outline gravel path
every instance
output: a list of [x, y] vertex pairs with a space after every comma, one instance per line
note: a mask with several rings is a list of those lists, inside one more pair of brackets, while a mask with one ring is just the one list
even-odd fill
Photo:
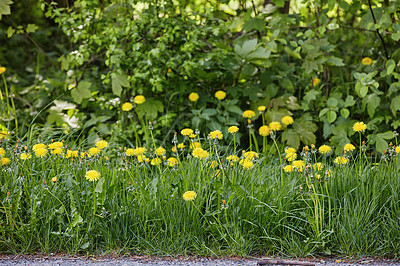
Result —
[[[199, 258], [187, 257], [167, 258], [140, 256], [128, 257], [108, 257], [104, 256], [98, 257], [88, 257], [68, 256], [58, 255], [54, 256], [38, 255], [20, 255], [12, 256], [4, 255], [0, 257], [0, 265], [30, 265], [34, 266], [67, 265], [91, 265], [95, 266], [112, 265], [130, 265], [134, 266], [153, 265], [172, 265], [215, 266], [230, 265], [234, 266], [239, 265], [252, 265], [257, 266], [257, 262], [266, 258], [224, 258], [220, 259], [210, 258]], [[394, 261], [382, 259], [360, 258], [362, 259], [348, 259], [350, 260], [340, 259], [331, 260], [323, 259], [300, 259], [296, 260], [299, 261], [315, 263], [315, 266], [325, 266], [364, 265], [400, 265], [400, 261]], [[293, 259], [279, 259], [284, 261], [295, 260]]]

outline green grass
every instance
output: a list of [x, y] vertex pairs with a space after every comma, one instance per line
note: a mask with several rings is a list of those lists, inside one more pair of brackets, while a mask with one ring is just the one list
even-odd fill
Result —
[[[233, 147], [224, 147], [222, 142], [216, 144], [205, 139], [201, 140], [203, 148], [208, 150], [209, 156], [204, 159], [192, 158], [187, 139], [185, 149], [178, 151], [179, 164], [171, 167], [164, 163], [155, 167], [147, 163], [139, 163], [136, 157], [127, 157], [117, 144], [111, 143], [97, 155], [89, 158], [67, 158], [49, 153], [44, 158], [37, 158], [32, 150], [33, 145], [39, 142], [31, 136], [19, 143], [12, 139], [2, 139], [0, 145], [6, 152], [5, 157], [12, 161], [1, 167], [0, 178], [1, 221], [0, 232], [0, 252], [5, 253], [60, 252], [75, 253], [84, 252], [93, 253], [114, 251], [121, 253], [168, 255], [233, 255], [278, 254], [292, 256], [340, 255], [347, 256], [374, 255], [396, 257], [400, 250], [400, 190], [399, 155], [395, 153], [381, 161], [372, 162], [364, 157], [359, 161], [358, 151], [353, 152], [354, 158], [344, 165], [333, 164], [334, 156], [308, 155], [309, 163], [323, 162], [324, 168], [318, 171], [308, 168], [301, 171], [281, 172], [280, 158], [276, 155], [261, 155], [250, 169], [245, 169], [237, 162], [230, 164], [226, 159]], [[101, 174], [100, 180], [92, 182], [86, 180], [85, 175], [87, 170], [98, 170]], [[196, 191], [197, 197], [192, 201], [184, 201], [182, 196], [186, 190]], [[74, 141], [65, 141], [63, 148], [63, 155], [68, 148], [78, 149]], [[20, 154], [26, 150], [32, 154], [32, 159], [20, 160]], [[153, 144], [149, 144], [146, 157], [157, 157], [150, 150]], [[51, 144], [50, 136], [40, 138], [40, 142]], [[80, 153], [91, 147], [82, 142]], [[221, 162], [215, 169], [210, 166], [212, 161]], [[54, 183], [52, 177], [58, 177]]]

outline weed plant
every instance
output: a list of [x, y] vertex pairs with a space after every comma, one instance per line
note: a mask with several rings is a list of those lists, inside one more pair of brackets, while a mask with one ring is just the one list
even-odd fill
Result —
[[[305, 147], [300, 151], [287, 147], [273, 154], [260, 149], [261, 153], [240, 150], [234, 141], [226, 144], [225, 137], [219, 130], [203, 136], [189, 128], [174, 136], [169, 150], [156, 146], [154, 139], [146, 147], [124, 148], [117, 144], [99, 140], [93, 147], [86, 143], [76, 143], [71, 139], [54, 131], [43, 132], [40, 136], [33, 130], [23, 138], [16, 140], [6, 132], [1, 134], [0, 199], [1, 203], [0, 250], [4, 253], [60, 252], [77, 253], [83, 252], [92, 253], [115, 251], [121, 253], [169, 255], [231, 255], [278, 254], [292, 256], [329, 255], [376, 255], [396, 257], [400, 250], [400, 198], [399, 147], [392, 145], [382, 157], [370, 156], [364, 142], [358, 148], [350, 144], [345, 147], [343, 156], [332, 158], [332, 148], [326, 145]], [[361, 134], [365, 129], [363, 125], [359, 128], [355, 125], [353, 129]], [[275, 133], [271, 131], [269, 136], [275, 144]], [[233, 127], [229, 132], [234, 135], [237, 131]], [[148, 132], [152, 136], [151, 124]]]

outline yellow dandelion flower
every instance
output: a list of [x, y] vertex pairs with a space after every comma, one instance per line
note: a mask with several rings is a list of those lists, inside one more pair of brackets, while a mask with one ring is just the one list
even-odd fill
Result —
[[9, 133], [5, 130], [1, 130], [3, 131], [0, 131], [0, 139], [4, 139], [2, 138], [6, 139], [10, 139], [8, 137]]
[[181, 130], [181, 135], [186, 136], [191, 136], [189, 135], [193, 134], [193, 130], [189, 128], [184, 128], [186, 129]]
[[292, 172], [292, 166], [291, 165], [287, 165], [284, 167], [284, 171], [287, 172]]
[[199, 98], [199, 94], [195, 92], [193, 92], [189, 94], [189, 97], [188, 97], [191, 102], [196, 102]]
[[137, 155], [135, 156], [142, 155], [148, 150], [146, 148], [142, 147], [138, 147], [134, 150], [134, 154]]
[[67, 150], [67, 153], [66, 158], [68, 158], [75, 157], [73, 158], [78, 157], [78, 151], [76, 150], [77, 151]]
[[314, 171], [319, 171], [323, 169], [324, 167], [325, 166], [321, 163], [319, 162], [314, 164], [313, 163], [312, 167]]
[[177, 147], [175, 146], [174, 145], [171, 149], [172, 152], [175, 153], [177, 152]]
[[396, 154], [399, 154], [400, 152], [400, 146], [398, 147], [396, 147], [395, 150]]
[[187, 191], [183, 194], [182, 198], [186, 201], [192, 201], [197, 197], [197, 193], [193, 191]]
[[132, 148], [128, 148], [125, 152], [126, 156], [134, 156], [135, 154], [135, 150]]
[[184, 143], [180, 143], [176, 146], [178, 147], [176, 148], [183, 149], [186, 147]]
[[251, 110], [247, 110], [243, 112], [243, 117], [249, 119], [253, 118], [254, 116], [255, 118], [255, 112]]
[[319, 153], [323, 154], [327, 154], [331, 152], [332, 150], [333, 149], [329, 146], [327, 145], [324, 145], [320, 146], [318, 150], [319, 150]]
[[54, 177], [51, 179], [53, 183], [56, 183], [58, 179], [57, 177]]
[[55, 155], [57, 155], [61, 154], [63, 150], [60, 148], [55, 148], [54, 151], [53, 149], [51, 153]]
[[286, 153], [285, 159], [290, 162], [296, 160], [297, 158], [297, 153]]
[[89, 154], [86, 152], [81, 152], [80, 156], [83, 160], [85, 157], [89, 157]]
[[201, 143], [199, 142], [192, 142], [190, 145], [190, 149], [202, 148], [201, 147]]
[[20, 155], [20, 159], [22, 160], [31, 159], [32, 157], [32, 155], [28, 153], [23, 153]]
[[165, 154], [166, 152], [166, 150], [162, 147], [161, 146], [156, 149], [156, 154], [159, 156], [161, 156]]
[[231, 134], [234, 134], [239, 131], [239, 128], [236, 126], [231, 126], [228, 128], [228, 132]]
[[361, 62], [362, 64], [368, 66], [366, 65], [370, 65], [374, 62], [373, 61], [371, 58], [367, 57], [364, 57], [366, 58], [363, 58]]
[[292, 166], [297, 169], [303, 169], [305, 166], [305, 162], [302, 160], [296, 160], [292, 162]]
[[294, 121], [292, 117], [290, 116], [284, 116], [281, 120], [282, 124], [286, 126], [291, 125], [289, 124], [293, 124]]
[[107, 147], [108, 146], [108, 142], [104, 140], [99, 140], [101, 141], [97, 141], [95, 145], [96, 145], [97, 148], [101, 150]]
[[362, 132], [360, 131], [364, 132], [366, 130], [367, 126], [362, 122], [356, 122], [353, 126], [353, 130], [356, 132]]
[[0, 147], [0, 157], [4, 157], [6, 153], [4, 149]]
[[209, 137], [210, 139], [214, 139], [219, 138], [217, 139], [221, 140], [223, 139], [223, 135], [221, 131], [220, 130], [216, 130], [214, 131], [213, 131], [209, 133]]
[[145, 101], [145, 97], [142, 95], [137, 95], [139, 96], [135, 96], [134, 99], [134, 103], [140, 105], [138, 104], [143, 104]]
[[276, 121], [272, 122], [270, 122], [268, 126], [270, 130], [274, 131], [278, 131], [281, 130], [282, 126], [280, 122]]
[[204, 150], [201, 148], [195, 148], [192, 152], [192, 156], [196, 158], [204, 159], [205, 158], [208, 156], [208, 152]]
[[265, 126], [261, 126], [259, 129], [259, 135], [263, 136], [264, 137], [269, 135], [270, 134], [270, 130], [268, 126], [264, 125]]
[[215, 98], [217, 98], [219, 100], [223, 100], [226, 96], [226, 92], [220, 90], [215, 93]]
[[338, 164], [343, 165], [347, 163], [348, 163], [349, 159], [342, 156], [339, 156], [335, 158], [334, 163]]
[[93, 147], [89, 149], [88, 152], [90, 156], [94, 156], [100, 153], [100, 149], [97, 148], [97, 147]]
[[296, 153], [296, 149], [295, 149], [291, 147], [287, 147], [285, 150], [285, 153]]
[[88, 170], [85, 175], [86, 179], [91, 182], [96, 181], [98, 181], [99, 180], [101, 175], [100, 172], [99, 172], [95, 170]]
[[178, 164], [178, 160], [176, 158], [172, 157], [171, 157], [167, 159], [168, 166], [172, 167]]
[[138, 155], [137, 158], [138, 162], [141, 163], [145, 162], [149, 163], [150, 161], [150, 159], [144, 155]]
[[315, 87], [319, 84], [321, 80], [318, 78], [313, 78], [312, 83], [313, 87]]
[[6, 70], [6, 68], [4, 67], [0, 67], [0, 75], [4, 73]]
[[262, 112], [266, 110], [266, 106], [259, 106], [258, 109], [258, 111]]
[[196, 136], [195, 134], [191, 134], [190, 136], [189, 134], [189, 138], [193, 139], [197, 137]]
[[253, 167], [254, 165], [254, 164], [251, 159], [245, 158], [247, 159], [244, 159], [240, 160], [239, 164], [243, 166], [244, 169], [249, 169]]
[[47, 153], [47, 149], [45, 148], [38, 148], [40, 149], [36, 149], [35, 152], [36, 157], [41, 158], [45, 157]]
[[256, 152], [252, 151], [247, 151], [249, 152], [245, 152], [243, 155], [243, 157], [247, 159], [251, 159], [258, 158], [258, 154]]
[[36, 152], [36, 150], [41, 149], [47, 148], [46, 147], [46, 145], [42, 143], [37, 143], [39, 144], [35, 144], [32, 148], [32, 150]]
[[129, 102], [124, 102], [126, 103], [122, 104], [122, 111], [128, 112], [128, 111], [132, 110], [133, 106], [133, 104]]
[[61, 142], [54, 142], [50, 144], [49, 143], [48, 148], [53, 150], [55, 149], [58, 149], [63, 147], [63, 143]]
[[12, 161], [8, 158], [2, 158], [0, 159], [0, 163], [3, 167], [4, 166], [10, 163]]
[[158, 165], [162, 163], [162, 160], [159, 158], [153, 158], [150, 163], [150, 164], [154, 166]]
[[229, 155], [226, 159], [229, 161], [235, 162], [239, 161], [239, 157], [235, 155]]
[[210, 165], [210, 167], [214, 169], [215, 168], [218, 166], [218, 162], [214, 160], [213, 160]]
[[355, 146], [349, 143], [347, 144], [345, 144], [344, 149], [344, 151], [351, 151], [355, 150]]

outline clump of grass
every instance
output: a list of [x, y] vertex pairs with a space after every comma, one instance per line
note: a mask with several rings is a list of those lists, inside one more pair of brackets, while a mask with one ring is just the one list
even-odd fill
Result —
[[94, 143], [77, 143], [58, 132], [51, 131], [37, 137], [39, 132], [32, 132], [19, 141], [8, 135], [2, 135], [0, 145], [1, 149], [0, 196], [1, 204], [0, 251], [5, 252], [95, 252], [111, 250], [141, 254], [174, 255], [178, 254], [219, 255], [284, 254], [291, 256], [303, 256], [323, 254], [352, 255], [375, 255], [394, 256], [400, 252], [400, 222], [400, 199], [399, 148], [391, 145], [385, 156], [373, 163], [356, 154], [360, 152], [350, 147], [342, 156], [333, 158], [331, 146], [304, 148], [299, 152], [293, 149], [281, 149], [272, 133], [273, 143], [278, 155], [239, 150], [234, 143], [226, 144], [221, 131], [215, 131], [203, 137], [197, 131], [185, 130], [183, 136], [175, 134], [172, 147], [160, 147], [153, 138], [144, 147], [121, 147], [117, 144], [99, 140]]

